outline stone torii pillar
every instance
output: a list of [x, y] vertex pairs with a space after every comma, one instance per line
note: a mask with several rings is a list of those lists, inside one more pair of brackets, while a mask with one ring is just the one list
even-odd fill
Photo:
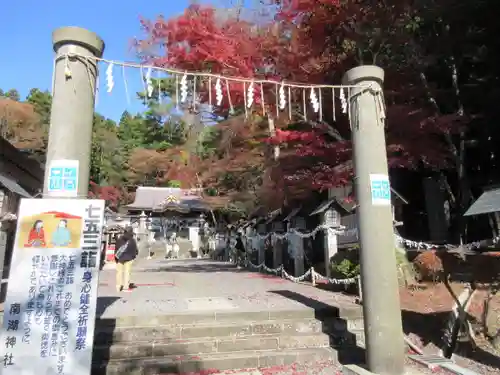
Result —
[[[77, 27], [63, 27], [55, 30], [52, 35], [53, 47], [56, 54], [49, 136], [44, 183], [44, 197], [49, 197], [49, 174], [53, 163], [59, 161], [78, 161], [77, 174], [78, 178], [77, 189], [77, 197], [86, 199], [88, 193], [93, 120], [96, 88], [96, 80], [98, 72], [94, 57], [102, 57], [104, 46], [103, 40], [93, 32]], [[67, 54], [75, 54], [79, 56], [67, 56]], [[80, 56], [89, 56], [88, 60]], [[58, 194], [51, 194], [52, 198]]]
[[399, 295], [396, 260], [394, 250], [394, 237], [385, 135], [385, 108], [382, 90], [384, 71], [376, 66], [359, 66], [348, 71], [343, 78], [344, 84], [359, 86], [350, 89], [350, 115], [354, 154], [356, 196], [359, 204], [358, 210], [363, 306], [368, 368], [371, 372], [382, 375], [402, 375], [404, 371], [404, 345]]

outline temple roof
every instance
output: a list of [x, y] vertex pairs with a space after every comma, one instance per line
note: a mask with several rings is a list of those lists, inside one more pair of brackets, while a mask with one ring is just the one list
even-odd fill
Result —
[[468, 209], [463, 216], [470, 216], [498, 212], [500, 211], [500, 188], [492, 188], [485, 191]]
[[158, 187], [147, 187], [139, 186], [136, 191], [134, 202], [126, 207], [130, 210], [167, 211], [171, 210], [173, 211], [188, 212], [192, 210], [197, 211], [205, 211], [209, 210], [208, 205], [201, 199], [201, 189], [189, 189]]

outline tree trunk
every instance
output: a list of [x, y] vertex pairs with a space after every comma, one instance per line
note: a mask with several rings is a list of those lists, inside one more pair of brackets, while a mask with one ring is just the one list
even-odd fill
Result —
[[[273, 137], [276, 135], [276, 132], [274, 120], [271, 116], [268, 116], [268, 124], [270, 136]], [[273, 152], [274, 160], [278, 160], [280, 152], [280, 148], [279, 145], [275, 145], [273, 148]]]
[[[460, 140], [459, 149], [456, 146], [450, 133], [446, 133], [444, 136], [453, 157], [458, 180], [457, 199], [454, 206], [454, 220], [456, 224], [456, 235], [462, 243], [465, 230], [465, 219], [463, 216], [466, 207], [472, 195], [470, 190], [470, 186], [468, 182], [465, 167], [465, 130], [460, 133]], [[450, 67], [451, 71], [453, 85], [457, 102], [457, 112], [458, 116], [464, 116], [464, 111], [463, 105], [460, 99], [460, 93], [458, 83], [458, 75], [454, 59], [451, 59]], [[425, 74], [422, 70], [420, 73], [420, 79], [427, 94], [427, 98], [429, 103], [432, 107], [437, 115], [442, 114], [436, 100], [432, 94]]]

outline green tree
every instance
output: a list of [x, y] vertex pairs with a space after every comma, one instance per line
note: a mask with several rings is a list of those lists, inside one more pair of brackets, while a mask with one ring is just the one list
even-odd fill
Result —
[[41, 123], [48, 129], [50, 122], [50, 117], [52, 101], [52, 97], [50, 92], [48, 90], [42, 91], [37, 88], [32, 88], [26, 98], [26, 100], [29, 104], [33, 105], [35, 111], [40, 117]]
[[124, 150], [128, 155], [133, 149], [143, 147], [145, 143], [145, 136], [146, 130], [145, 125], [144, 118], [141, 114], [132, 115], [127, 111], [123, 112], [123, 113], [119, 122], [118, 131], [118, 137], [122, 143]]
[[118, 136], [118, 130], [116, 124], [113, 120], [108, 119], [99, 114], [94, 114], [92, 143], [91, 164], [91, 176], [93, 181], [100, 186], [115, 185], [121, 185], [125, 179], [124, 170], [124, 162], [125, 160], [123, 147]]
[[6, 97], [12, 100], [16, 101], [20, 101], [20, 95], [18, 91], [19, 90], [14, 89], [10, 89], [5, 93], [5, 97]]
[[202, 159], [207, 159], [214, 156], [217, 152], [219, 145], [222, 133], [220, 129], [214, 126], [206, 126], [200, 135], [198, 142], [197, 149], [197, 155]]

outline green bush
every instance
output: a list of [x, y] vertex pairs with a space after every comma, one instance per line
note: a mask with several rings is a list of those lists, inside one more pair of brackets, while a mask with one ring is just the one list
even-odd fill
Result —
[[351, 278], [359, 275], [360, 273], [360, 264], [356, 263], [351, 260], [346, 258], [347, 259], [344, 259], [338, 263], [332, 263], [331, 265], [331, 269], [333, 273], [337, 273], [341, 275], [345, 278]]

